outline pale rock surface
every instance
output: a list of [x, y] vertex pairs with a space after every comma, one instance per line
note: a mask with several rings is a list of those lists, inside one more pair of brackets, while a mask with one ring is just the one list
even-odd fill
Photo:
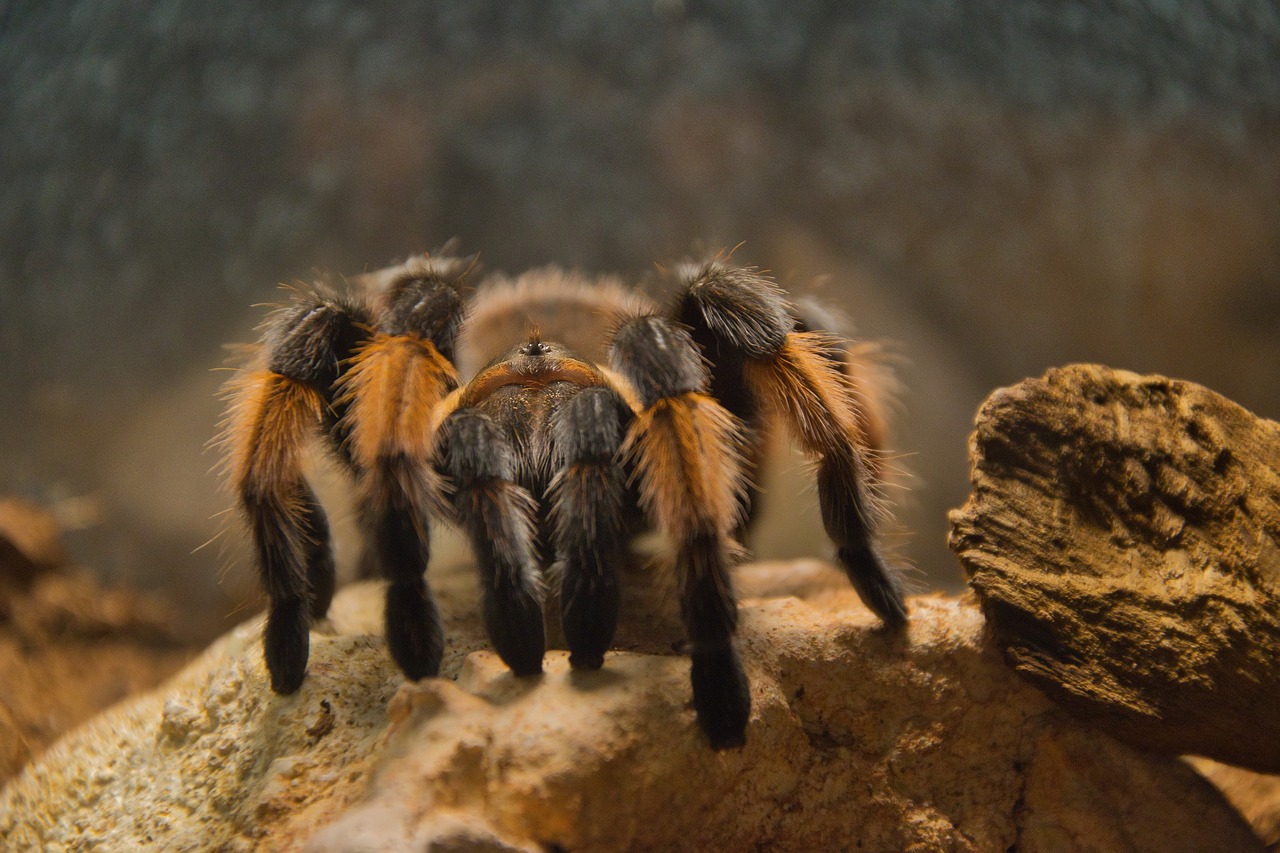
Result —
[[1219, 789], [1251, 825], [1271, 853], [1280, 853], [1280, 776], [1256, 773], [1246, 769], [1220, 763], [1204, 758], [1194, 757], [1187, 759], [1199, 772]]
[[982, 615], [968, 599], [916, 598], [906, 638], [884, 634], [834, 571], [818, 563], [743, 566], [741, 644], [753, 684], [754, 712], [744, 750], [714, 754], [700, 735], [689, 704], [688, 661], [676, 651], [680, 635], [670, 594], [632, 595], [625, 603], [617, 647], [599, 673], [572, 673], [563, 652], [549, 652], [541, 679], [514, 679], [489, 650], [473, 618], [474, 576], [467, 572], [432, 572], [451, 639], [441, 679], [407, 685], [391, 663], [379, 636], [380, 594], [376, 585], [349, 586], [338, 595], [326, 629], [313, 633], [310, 675], [297, 695], [279, 698], [268, 690], [254, 621], [230, 633], [159, 691], [115, 709], [65, 738], [0, 793], [0, 834], [9, 850], [248, 850], [367, 851], [711, 849], [830, 850], [1259, 850], [1260, 841], [1220, 794], [1180, 760], [1143, 754], [1079, 724], [1010, 672], [985, 642]]

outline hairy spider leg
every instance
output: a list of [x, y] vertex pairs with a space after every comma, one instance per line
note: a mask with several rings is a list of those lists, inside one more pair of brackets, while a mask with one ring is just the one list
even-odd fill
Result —
[[837, 559], [865, 604], [889, 626], [904, 625], [907, 615], [900, 579], [884, 560], [875, 543], [876, 510], [871, 489], [875, 476], [865, 457], [865, 434], [860, 422], [858, 393], [833, 355], [841, 342], [822, 332], [794, 332], [797, 320], [779, 287], [757, 271], [712, 262], [685, 269], [679, 316], [701, 339], [713, 342], [705, 351], [716, 372], [722, 372], [736, 388], [729, 399], [745, 395], [753, 406], [763, 404], [777, 412], [807, 453], [818, 460], [817, 477], [819, 500], [825, 529], [837, 547]]
[[552, 428], [557, 470], [549, 489], [553, 535], [561, 577], [561, 620], [573, 668], [599, 669], [615, 635], [619, 607], [617, 568], [626, 558], [627, 529], [626, 516], [630, 494], [620, 452], [626, 428], [634, 416], [624, 400], [611, 388], [602, 386], [585, 388], [555, 411]]
[[541, 673], [545, 644], [540, 573], [536, 555], [535, 528], [536, 502], [532, 495], [515, 481], [516, 451], [507, 435], [490, 415], [470, 405], [455, 409], [441, 424], [436, 464], [451, 480], [454, 518], [468, 537], [481, 572], [482, 610], [489, 637], [500, 657], [517, 676]]
[[264, 654], [273, 689], [279, 694], [296, 692], [304, 677], [309, 651], [308, 633], [311, 620], [324, 617], [334, 592], [335, 574], [327, 518], [302, 470], [307, 441], [318, 432], [325, 432], [336, 442], [341, 432], [331, 395], [341, 364], [362, 341], [369, 319], [366, 311], [357, 305], [312, 294], [274, 315], [266, 336], [267, 368], [238, 377], [229, 388], [231, 403], [226, 430], [232, 484], [249, 527], [262, 584], [270, 601], [264, 636]]
[[618, 329], [611, 344], [610, 367], [633, 387], [642, 405], [624, 438], [624, 457], [635, 469], [641, 507], [656, 528], [671, 538], [675, 545], [681, 612], [691, 645], [691, 683], [697, 718], [715, 750], [743, 745], [751, 705], [749, 685], [734, 643], [738, 612], [728, 567], [742, 552], [733, 534], [739, 523], [743, 485], [740, 426], [732, 414], [706, 394], [708, 377], [702, 358], [689, 334], [676, 323], [654, 315], [630, 320]]
[[[759, 485], [769, 444], [770, 425], [766, 411], [748, 386], [743, 376], [744, 359], [737, 349], [727, 344], [721, 334], [709, 327], [702, 317], [699, 304], [686, 289], [680, 293], [680, 299], [671, 313], [690, 331], [692, 338], [709, 365], [709, 394], [741, 422], [738, 450], [743, 460], [743, 469], [746, 485], [739, 497], [742, 525], [735, 535], [743, 541], [761, 513], [762, 495]], [[753, 305], [748, 302], [742, 308], [747, 317], [766, 311], [770, 306]]]
[[823, 353], [847, 379], [853, 393], [855, 420], [861, 446], [867, 449], [863, 456], [868, 469], [869, 483], [883, 483], [886, 475], [882, 453], [886, 450], [889, 431], [889, 416], [896, 394], [899, 390], [898, 382], [888, 364], [881, 344], [874, 341], [853, 341], [848, 321], [825, 304], [807, 297], [794, 306], [798, 318], [793, 331], [820, 333], [824, 338]]
[[415, 258], [385, 292], [379, 332], [357, 350], [340, 382], [339, 401], [348, 407], [344, 420], [350, 452], [360, 471], [361, 514], [370, 533], [365, 560], [389, 581], [385, 594], [384, 625], [390, 654], [408, 678], [416, 680], [438, 674], [444, 646], [443, 625], [425, 576], [430, 558], [429, 520], [446, 514], [439, 477], [433, 466], [435, 409], [460, 385], [452, 360], [457, 332], [466, 305], [456, 285], [453, 262]]

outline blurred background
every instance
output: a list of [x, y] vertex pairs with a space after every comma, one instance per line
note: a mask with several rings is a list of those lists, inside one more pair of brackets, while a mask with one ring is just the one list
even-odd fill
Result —
[[[256, 580], [235, 536], [218, 536], [229, 501], [211, 471], [226, 341], [249, 341], [279, 283], [375, 268], [456, 237], [490, 269], [512, 272], [545, 263], [645, 277], [654, 263], [743, 242], [735, 258], [769, 267], [793, 291], [816, 293], [851, 316], [862, 336], [889, 341], [905, 389], [894, 445], [913, 476], [898, 515], [911, 533], [895, 546], [929, 588], [957, 589], [959, 570], [945, 546], [946, 512], [968, 495], [966, 440], [975, 409], [990, 390], [1067, 362], [1092, 361], [1199, 381], [1269, 418], [1280, 409], [1280, 16], [1271, 0], [846, 2], [621, 0], [358, 3], [347, 0], [199, 3], [176, 0], [8, 1], [0, 9], [0, 493], [54, 506], [76, 558], [108, 581], [162, 591], [184, 608], [186, 632], [203, 637], [253, 612]], [[822, 553], [812, 491], [785, 479], [773, 487], [774, 519], [756, 543], [765, 557]]]

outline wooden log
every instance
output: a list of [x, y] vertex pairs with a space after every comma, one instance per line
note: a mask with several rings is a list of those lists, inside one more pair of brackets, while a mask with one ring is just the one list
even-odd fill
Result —
[[1197, 754], [1266, 772], [1280, 772], [1280, 424], [1257, 417], [1218, 394], [1192, 383], [1078, 364], [994, 392], [981, 407], [970, 443], [973, 493], [963, 508], [952, 512], [950, 546], [959, 556], [1007, 661], [1017, 672], [1063, 706], [1134, 746], [1174, 754]]

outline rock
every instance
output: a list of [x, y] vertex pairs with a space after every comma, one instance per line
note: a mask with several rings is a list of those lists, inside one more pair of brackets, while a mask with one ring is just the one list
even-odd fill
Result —
[[60, 526], [53, 514], [42, 508], [14, 498], [0, 498], [0, 595], [9, 587], [24, 584], [40, 574], [57, 570], [65, 566], [68, 561], [66, 550], [62, 542]]
[[1191, 383], [1091, 366], [1072, 366], [994, 393], [981, 408], [970, 445], [974, 490], [964, 508], [952, 514], [951, 546], [959, 556], [1007, 660], [1017, 672], [1060, 704], [1134, 746], [1173, 754], [1194, 753], [1266, 772], [1280, 771], [1280, 549], [1280, 425], [1254, 416], [1227, 399]]
[[[742, 648], [752, 680], [754, 709], [744, 750], [711, 752], [694, 720], [673, 595], [628, 589], [617, 646], [601, 671], [574, 673], [563, 651], [549, 651], [541, 678], [515, 679], [488, 648], [475, 618], [473, 572], [431, 571], [450, 639], [441, 677], [410, 685], [396, 671], [379, 636], [381, 590], [371, 583], [347, 587], [336, 597], [328, 624], [313, 634], [309, 676], [297, 695], [272, 695], [260, 655], [258, 619], [231, 632], [161, 690], [116, 709], [62, 740], [0, 795], [0, 833], [14, 850], [153, 847], [171, 849], [354, 851], [413, 850], [839, 849], [888, 850], [1261, 849], [1257, 838], [1216, 791], [1179, 760], [1138, 753], [1075, 721], [1013, 675], [984, 643], [983, 618], [971, 600], [916, 597], [906, 637], [883, 633], [835, 569], [812, 563], [742, 566]], [[805, 598], [750, 594], [777, 591], [793, 568], [804, 578]]]
[[1203, 758], [1194, 758], [1189, 761], [1203, 776], [1219, 788], [1240, 813], [1253, 827], [1270, 852], [1275, 853], [1280, 850], [1280, 776], [1256, 773]]
[[158, 601], [137, 591], [125, 589], [105, 590], [87, 573], [69, 568], [57, 521], [49, 512], [12, 500], [0, 500], [0, 783], [17, 773], [24, 763], [67, 730], [133, 693], [153, 687], [171, 675], [192, 655], [175, 640], [169, 629], [170, 612]]

